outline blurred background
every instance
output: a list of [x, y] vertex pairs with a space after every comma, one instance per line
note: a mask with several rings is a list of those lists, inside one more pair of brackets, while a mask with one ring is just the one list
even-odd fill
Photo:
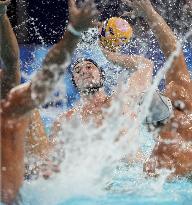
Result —
[[[62, 36], [68, 20], [68, 0], [12, 0], [11, 4], [8, 8], [8, 14], [19, 43], [20, 47], [22, 78], [21, 83], [25, 82], [29, 80], [32, 73], [40, 68], [42, 61], [50, 46], [59, 41]], [[147, 57], [153, 60], [155, 64], [154, 69], [154, 77], [157, 72], [163, 65], [165, 61], [164, 57], [155, 38], [149, 31], [144, 19], [140, 18], [131, 18], [125, 14], [125, 11], [131, 11], [132, 9], [124, 5], [121, 0], [94, 0], [100, 13], [98, 20], [101, 21], [113, 16], [122, 16], [130, 22], [134, 28], [134, 36], [132, 40], [126, 48], [121, 51], [125, 53], [143, 54]], [[150, 0], [156, 9], [164, 18], [174, 31], [181, 40], [185, 34], [192, 29], [192, 0]], [[67, 107], [71, 107], [74, 101], [78, 99], [77, 94], [70, 80], [70, 76], [66, 75], [68, 79], [64, 81], [67, 82]], [[183, 45], [185, 55], [189, 70], [192, 71], [192, 36]], [[54, 102], [50, 102], [49, 105], [59, 106], [63, 105], [63, 101], [55, 99]], [[163, 91], [164, 85], [163, 80], [158, 87]], [[142, 26], [144, 33], [136, 35], [138, 30], [142, 31]], [[81, 3], [82, 0], [78, 0], [77, 4]], [[59, 93], [56, 93], [56, 97], [59, 97]]]
[[[12, 0], [11, 7], [10, 5], [8, 9], [8, 13], [17, 36], [20, 43], [33, 43], [40, 44], [44, 43], [48, 44], [52, 44], [58, 41], [61, 37], [67, 21], [68, 19], [68, 9], [67, 0]], [[192, 14], [191, 0], [151, 0], [153, 4], [174, 30], [179, 33], [184, 33], [192, 27]], [[100, 12], [99, 20], [103, 20], [111, 16], [121, 16], [124, 11], [129, 11], [130, 9], [123, 5], [120, 0], [94, 0]]]

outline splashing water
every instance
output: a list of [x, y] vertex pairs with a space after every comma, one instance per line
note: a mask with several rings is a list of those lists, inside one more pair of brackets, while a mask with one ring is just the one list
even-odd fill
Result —
[[[62, 125], [62, 130], [58, 135], [56, 141], [59, 143], [64, 142], [63, 147], [65, 156], [61, 165], [61, 173], [53, 176], [47, 181], [41, 178], [35, 181], [25, 182], [23, 190], [24, 201], [34, 204], [59, 204], [66, 200], [66, 204], [71, 204], [67, 199], [78, 197], [103, 198], [109, 194], [114, 194], [118, 195], [120, 193], [123, 199], [123, 193], [130, 195], [149, 197], [163, 196], [163, 189], [166, 179], [170, 172], [166, 170], [162, 170], [161, 178], [155, 179], [146, 179], [142, 169], [142, 162], [133, 161], [127, 164], [127, 159], [131, 156], [135, 156], [138, 151], [145, 145], [151, 148], [143, 151], [146, 158], [150, 153], [150, 151], [153, 147], [153, 143], [152, 136], [143, 128], [138, 127], [138, 123], [143, 120], [148, 113], [147, 112], [152, 99], [152, 95], [160, 81], [170, 66], [175, 55], [178, 55], [179, 47], [166, 63], [163, 69], [159, 73], [150, 89], [149, 93], [142, 106], [138, 107], [137, 103], [128, 95], [126, 95], [125, 85], [116, 82], [122, 81], [119, 72], [113, 72], [113, 68], [109, 75], [112, 76], [112, 81], [115, 81], [118, 85], [115, 92], [118, 93], [110, 108], [103, 110], [105, 118], [103, 124], [99, 128], [95, 126], [93, 122], [86, 124], [82, 124], [80, 116], [77, 114], [71, 122], [64, 121]], [[130, 110], [139, 113], [138, 121], [134, 120], [129, 115], [122, 115], [122, 106], [129, 101]], [[101, 52], [97, 52], [97, 57], [104, 66], [107, 62]], [[119, 138], [120, 131], [128, 126], [128, 130], [125, 136]], [[66, 97], [63, 88], [63, 82], [60, 81], [57, 88], [64, 93], [61, 97]], [[77, 49], [77, 56], [81, 55], [80, 50], [85, 48], [86, 44], [82, 43]], [[177, 197], [173, 193], [173, 198], [164, 198], [177, 202]], [[46, 114], [51, 116], [54, 114], [48, 110]], [[93, 52], [95, 52], [95, 44], [92, 45]], [[188, 183], [189, 193], [192, 188]], [[95, 203], [87, 201], [87, 204], [93, 204]], [[145, 112], [138, 112], [139, 109]], [[146, 141], [150, 142], [147, 145]], [[122, 202], [118, 201], [119, 205]], [[84, 201], [82, 204], [86, 204]]]

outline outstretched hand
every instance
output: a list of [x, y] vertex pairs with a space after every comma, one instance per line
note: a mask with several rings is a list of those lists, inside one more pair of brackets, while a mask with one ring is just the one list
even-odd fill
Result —
[[93, 22], [98, 14], [98, 12], [96, 8], [96, 6], [93, 0], [87, 0], [82, 4], [81, 8], [78, 8], [76, 5], [76, 4], [75, 0], [69, 0], [69, 21], [77, 31], [84, 31], [88, 29], [90, 27], [94, 25]]

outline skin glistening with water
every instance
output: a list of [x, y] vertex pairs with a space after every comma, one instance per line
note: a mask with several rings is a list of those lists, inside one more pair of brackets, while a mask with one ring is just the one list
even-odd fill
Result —
[[[14, 87], [11, 80], [11, 88], [7, 88], [4, 92], [5, 98], [1, 100], [1, 175], [1, 201], [7, 204], [11, 204], [15, 201], [23, 181], [24, 171], [24, 140], [29, 124], [29, 117], [32, 110], [40, 105], [50, 93], [53, 89], [60, 76], [61, 73], [63, 73], [70, 62], [70, 57], [74, 50], [79, 40], [79, 36], [73, 35], [70, 31], [66, 31], [62, 39], [48, 53], [42, 65], [42, 69], [33, 77], [31, 83], [27, 83]], [[98, 14], [92, 1], [89, 2], [81, 8], [77, 9], [73, 0], [69, 1], [69, 2], [70, 7], [69, 11], [70, 15], [70, 21], [74, 28], [79, 32], [87, 30], [92, 25], [92, 19]], [[10, 54], [13, 53], [13, 57], [18, 54], [18, 46], [14, 35], [11, 28], [5, 12], [0, 13], [0, 22], [1, 26], [7, 29], [7, 36], [2, 32], [0, 33], [1, 45], [1, 54], [7, 54], [6, 53], [3, 46], [6, 41], [13, 44], [10, 48]], [[19, 67], [14, 67], [12, 70], [13, 74], [14, 79], [18, 71]], [[7, 5], [9, 1], [0, 2], [0, 12], [1, 8]], [[10, 65], [6, 63], [6, 59], [3, 55], [1, 56], [4, 61], [5, 66]], [[4, 29], [0, 29], [0, 31], [4, 31]], [[15, 57], [18, 61], [18, 56]], [[19, 80], [15, 82], [18, 84]], [[61, 50], [63, 52], [57, 52]], [[1, 76], [5, 78], [5, 75]]]
[[[38, 89], [45, 89], [44, 86], [39, 85], [35, 86], [35, 81], [41, 80], [43, 85], [43, 81], [49, 81], [51, 77], [51, 73], [47, 65], [51, 65], [58, 62], [61, 64], [66, 60], [66, 52], [58, 52], [61, 47], [66, 49], [71, 54], [78, 40], [78, 36], [73, 36], [70, 32], [66, 32], [62, 41], [55, 46], [49, 53], [43, 65], [43, 70], [35, 78], [32, 82], [38, 103], [31, 98], [31, 85], [27, 84], [13, 89], [7, 93], [7, 97], [1, 101], [2, 129], [2, 136], [7, 136], [2, 138], [3, 147], [1, 152], [2, 154], [2, 164], [3, 186], [2, 195], [4, 201], [8, 203], [14, 199], [22, 183], [23, 173], [24, 168], [23, 163], [24, 154], [23, 153], [23, 140], [28, 122], [22, 120], [24, 115], [30, 111], [40, 103], [46, 96], [38, 95]], [[167, 85], [166, 94], [172, 101], [175, 109], [174, 112], [174, 118], [162, 128], [160, 134], [162, 138], [157, 144], [151, 158], [155, 158], [157, 167], [175, 168], [175, 174], [185, 174], [191, 172], [191, 164], [189, 160], [191, 159], [191, 149], [182, 151], [178, 146], [182, 145], [186, 142], [191, 141], [191, 120], [190, 116], [191, 110], [191, 82], [186, 67], [182, 52], [177, 59], [175, 59], [167, 75]], [[144, 12], [146, 12], [149, 23], [152, 22], [159, 23], [157, 28], [152, 26], [154, 33], [157, 32], [157, 36], [164, 52], [167, 58], [174, 49], [175, 51], [176, 41], [173, 34], [159, 15], [152, 10], [150, 3], [146, 4], [146, 1], [135, 1], [143, 4]], [[72, 22], [78, 22], [78, 27], [76, 29], [80, 28], [82, 29], [88, 14], [84, 15], [83, 23], [81, 25], [81, 17]], [[146, 169], [149, 173], [154, 173], [154, 166], [147, 162]], [[164, 140], [176, 138], [177, 142], [174, 144], [167, 144]], [[184, 103], [184, 107], [179, 105], [178, 99]], [[54, 72], [59, 73], [61, 68], [57, 68]], [[177, 138], [174, 132], [178, 133], [179, 143]], [[98, 98], [100, 103], [104, 102]], [[161, 26], [166, 26], [163, 30]], [[81, 84], [82, 88], [85, 85]], [[83, 15], [78, 13], [79, 16]], [[97, 83], [96, 79], [93, 80]], [[175, 125], [173, 130], [173, 124]], [[55, 62], [54, 59], [58, 60]]]
[[[150, 158], [145, 164], [144, 169], [149, 175], [156, 175], [159, 168], [165, 168], [171, 170], [172, 174], [171, 173], [170, 177], [177, 176], [186, 176], [191, 175], [192, 171], [192, 145], [191, 147], [192, 138], [192, 84], [185, 60], [182, 49], [174, 59], [170, 66], [170, 68], [166, 74], [166, 88], [164, 94], [171, 100], [173, 107], [173, 111], [172, 115], [169, 120], [160, 127], [159, 135], [157, 141]], [[151, 4], [149, 0], [134, 0], [130, 1], [126, 0], [124, 1], [132, 4], [132, 6], [144, 16], [155, 35], [166, 58], [168, 59], [172, 53], [176, 50], [177, 46], [177, 38], [160, 15], [155, 11]]]
[[[163, 168], [174, 169], [173, 173], [176, 175], [185, 175], [191, 172], [192, 165], [190, 160], [192, 156], [191, 146], [188, 150], [181, 149], [182, 145], [191, 141], [192, 132], [191, 129], [192, 125], [191, 118], [191, 102], [192, 104], [191, 95], [191, 82], [182, 51], [179, 54], [173, 61], [169, 70], [166, 75], [166, 89], [164, 95], [170, 99], [173, 105], [174, 110], [173, 117], [166, 123], [162, 126], [159, 133], [160, 137], [159, 141], [156, 145], [151, 156], [151, 160], [145, 164], [145, 169], [149, 174], [154, 172], [152, 162], [155, 162], [157, 168]], [[105, 116], [103, 115], [102, 108], [110, 107], [111, 103], [111, 98], [106, 96], [102, 87], [93, 93], [91, 92], [84, 96], [84, 90], [89, 85], [91, 87], [99, 82], [99, 69], [96, 70], [95, 65], [90, 62], [85, 61], [76, 65], [77, 70], [74, 68], [73, 74], [75, 83], [77, 86], [83, 99], [83, 105], [78, 106], [66, 113], [62, 114], [56, 122], [53, 128], [53, 135], [55, 136], [62, 128], [62, 121], [71, 119], [74, 114], [79, 113], [83, 121], [86, 122], [93, 118], [97, 126], [100, 126]], [[176, 37], [160, 15], [156, 13], [151, 4], [150, 1], [126, 1], [133, 6], [139, 14], [145, 17], [157, 38], [166, 58], [167, 58], [175, 51], [177, 43]], [[103, 49], [104, 53], [109, 60], [121, 66], [134, 67], [138, 61], [133, 58], [132, 62], [129, 56], [108, 51]], [[185, 105], [183, 109], [179, 109], [177, 101], [181, 101]], [[172, 142], [167, 143], [167, 140], [172, 140]], [[144, 80], [142, 75], [140, 78]], [[138, 87], [136, 85], [133, 90]]]
[[[0, 23], [1, 41], [1, 59], [4, 67], [0, 70], [1, 74], [1, 99], [5, 99], [10, 90], [20, 83], [20, 79], [21, 73], [20, 74], [19, 53], [19, 49], [17, 41], [10, 23], [8, 18], [6, 15], [2, 15], [1, 18]], [[32, 114], [25, 117], [27, 118], [23, 121], [29, 122], [25, 124], [30, 124], [27, 134], [25, 143], [28, 144], [32, 145], [36, 145], [34, 150], [33, 151], [35, 154], [42, 157], [47, 153], [48, 145], [46, 133], [38, 110], [36, 109], [31, 113]], [[3, 12], [3, 5], [7, 5], [10, 1], [3, 1], [5, 2], [1, 2], [1, 9]], [[31, 146], [26, 149], [26, 156], [30, 156], [31, 153], [30, 148]], [[35, 133], [33, 127], [36, 127]]]
[[[78, 102], [73, 109], [61, 114], [60, 115], [54, 124], [51, 135], [54, 139], [62, 129], [62, 123], [66, 120], [72, 119], [77, 113], [81, 118], [83, 123], [87, 123], [93, 120], [96, 126], [101, 126], [106, 116], [103, 110], [105, 108], [110, 108], [113, 101], [115, 101], [116, 93], [109, 97], [105, 92], [103, 84], [104, 79], [102, 78], [100, 69], [97, 64], [97, 62], [93, 63], [94, 62], [85, 59], [85, 60], [75, 64], [72, 71], [73, 75], [73, 81], [76, 87], [80, 94], [83, 103], [81, 104]], [[127, 93], [134, 95], [137, 101], [139, 101], [140, 97], [143, 93], [151, 84], [152, 76], [153, 62], [143, 56], [135, 55], [124, 55], [117, 52], [111, 52], [100, 46], [106, 58], [114, 64], [120, 66], [126, 70], [133, 70], [134, 72], [129, 79], [129, 86], [127, 83]], [[126, 115], [130, 117], [131, 116], [127, 113], [132, 109], [127, 106], [128, 103], [122, 107], [124, 107], [121, 112], [122, 115]], [[144, 80], [140, 83], [142, 78]]]
[[[94, 63], [90, 61], [85, 59], [80, 62], [76, 63], [72, 70], [73, 74], [73, 81], [79, 92], [83, 103], [81, 104], [78, 102], [74, 108], [60, 115], [57, 120], [54, 124], [52, 132], [52, 136], [56, 137], [59, 132], [62, 131], [62, 123], [64, 123], [66, 119], [68, 120], [73, 118], [77, 113], [82, 120], [82, 123], [89, 123], [92, 119], [97, 128], [103, 124], [105, 118], [107, 117], [104, 108], [110, 108], [117, 94], [116, 92], [111, 96], [109, 96], [105, 93], [103, 83], [104, 79], [102, 77], [101, 73], [101, 69]], [[128, 70], [133, 68], [134, 72], [129, 79], [129, 85], [127, 82], [127, 93], [132, 94], [136, 97], [136, 101], [140, 99], [140, 97], [145, 90], [149, 87], [151, 83], [153, 63], [147, 59], [143, 56], [131, 55], [125, 55], [113, 52], [108, 51], [102, 48], [103, 53], [106, 55], [107, 59], [115, 64], [117, 64], [123, 68]], [[130, 117], [129, 111], [132, 109], [128, 107], [128, 104], [124, 104], [120, 114]], [[120, 131], [122, 133], [126, 134], [126, 128], [124, 128], [124, 132]], [[140, 83], [142, 78], [145, 78], [142, 84]]]

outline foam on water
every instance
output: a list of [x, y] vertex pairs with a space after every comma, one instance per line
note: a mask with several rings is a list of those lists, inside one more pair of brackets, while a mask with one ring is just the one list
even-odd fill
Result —
[[[179, 54], [180, 46], [166, 63], [164, 69], [161, 70], [155, 80], [141, 108], [138, 107], [134, 100], [126, 93], [127, 85], [117, 82], [122, 81], [120, 72], [108, 73], [118, 85], [115, 89], [116, 95], [110, 108], [103, 110], [105, 118], [104, 122], [100, 127], [96, 127], [93, 122], [86, 124], [81, 123], [81, 117], [77, 114], [71, 122], [64, 121], [62, 125], [62, 130], [58, 135], [56, 140], [59, 144], [62, 140], [64, 143], [63, 147], [65, 156], [61, 165], [61, 173], [53, 175], [48, 181], [41, 178], [35, 181], [25, 182], [23, 189], [23, 194], [24, 204], [46, 205], [65, 204], [116, 204], [123, 204], [130, 203], [140, 197], [142, 201], [137, 200], [138, 204], [145, 204], [146, 197], [157, 204], [158, 196], [163, 201], [171, 201], [177, 203], [177, 198], [181, 195], [171, 192], [171, 196], [166, 196], [165, 189], [165, 181], [170, 172], [166, 170], [161, 170], [160, 178], [154, 179], [145, 178], [142, 167], [143, 161], [133, 162], [127, 163], [127, 158], [136, 154], [144, 145], [148, 148], [143, 151], [145, 158], [148, 157], [153, 146], [153, 140], [151, 135], [144, 128], [139, 126], [140, 123], [148, 113], [147, 113], [152, 97], [153, 92], [157, 87], [158, 83], [170, 66], [175, 55]], [[128, 115], [122, 115], [122, 106], [129, 101], [129, 109], [139, 114], [139, 120], [134, 120]], [[97, 56], [103, 66], [108, 63], [99, 49], [94, 45], [91, 47], [92, 53], [96, 52]], [[66, 97], [62, 81], [60, 81], [57, 88], [63, 93], [62, 98]], [[119, 138], [120, 131], [126, 127], [128, 127], [126, 135]], [[80, 50], [85, 48], [84, 42], [77, 48], [77, 56], [81, 54]], [[49, 108], [46, 112], [47, 116], [53, 117], [53, 113]], [[190, 194], [192, 189], [191, 185], [187, 183]], [[166, 184], [167, 188], [170, 185]]]

